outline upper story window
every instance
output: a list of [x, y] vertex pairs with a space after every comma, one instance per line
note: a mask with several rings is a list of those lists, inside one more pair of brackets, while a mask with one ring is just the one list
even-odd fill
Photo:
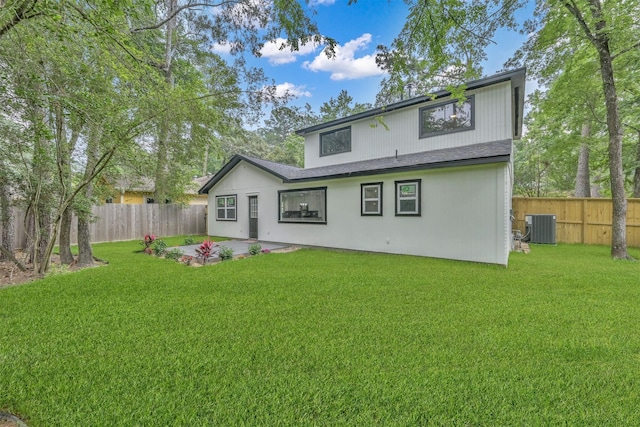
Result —
[[351, 128], [348, 127], [343, 128], [320, 134], [320, 156], [324, 156], [346, 152], [351, 152]]
[[236, 195], [228, 195], [224, 196], [216, 196], [216, 220], [221, 221], [236, 221]]
[[450, 133], [474, 129], [475, 123], [474, 114], [474, 97], [470, 96], [461, 104], [454, 100], [421, 108], [419, 111], [420, 130], [420, 138], [435, 136]]

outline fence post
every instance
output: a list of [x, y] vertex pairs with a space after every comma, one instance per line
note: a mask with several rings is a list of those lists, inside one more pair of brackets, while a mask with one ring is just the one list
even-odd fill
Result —
[[587, 242], [588, 222], [588, 199], [584, 198], [582, 202], [582, 234], [581, 243], [584, 243], [583, 244]]

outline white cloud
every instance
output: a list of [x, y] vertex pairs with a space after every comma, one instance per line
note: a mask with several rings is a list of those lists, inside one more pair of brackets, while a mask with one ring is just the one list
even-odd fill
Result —
[[329, 6], [334, 4], [335, 2], [335, 0], [311, 0], [310, 2], [310, 6], [316, 6], [320, 5]]
[[292, 83], [287, 82], [280, 84], [276, 85], [275, 90], [275, 95], [279, 97], [285, 97], [285, 96], [298, 98], [301, 97], [310, 97], [313, 95], [308, 91], [306, 90], [304, 85], [297, 86]]
[[216, 53], [229, 54], [232, 48], [232, 44], [228, 43], [223, 44], [215, 42], [211, 48], [212, 51]]
[[344, 46], [336, 46], [334, 58], [327, 58], [323, 50], [313, 61], [307, 61], [303, 63], [303, 67], [315, 72], [321, 71], [330, 72], [332, 80], [350, 80], [373, 76], [379, 76], [384, 74], [385, 72], [376, 66], [375, 59], [375, 54], [366, 55], [356, 58], [354, 53], [365, 48], [371, 43], [372, 38], [371, 34], [365, 33], [360, 37], [344, 44]]
[[263, 57], [267, 58], [272, 65], [277, 65], [290, 63], [296, 61], [296, 57], [309, 54], [315, 51], [317, 47], [312, 43], [308, 43], [305, 45], [299, 45], [298, 51], [293, 51], [288, 47], [286, 46], [282, 49], [279, 48], [287, 41], [283, 38], [279, 38], [274, 42], [266, 43], [260, 51]]

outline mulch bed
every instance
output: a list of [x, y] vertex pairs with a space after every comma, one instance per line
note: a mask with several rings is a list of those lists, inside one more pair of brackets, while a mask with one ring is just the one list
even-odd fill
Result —
[[[25, 272], [21, 271], [12, 261], [4, 259], [0, 260], [0, 288], [28, 283], [41, 277], [33, 270], [33, 265], [26, 263], [26, 255], [20, 252], [14, 254], [18, 260], [22, 262], [27, 269]], [[50, 271], [53, 271], [64, 268], [69, 272], [81, 270], [81, 268], [74, 264], [67, 266], [61, 266], [59, 255], [52, 255], [50, 266]], [[107, 263], [100, 260], [95, 260], [95, 266], [99, 266]]]

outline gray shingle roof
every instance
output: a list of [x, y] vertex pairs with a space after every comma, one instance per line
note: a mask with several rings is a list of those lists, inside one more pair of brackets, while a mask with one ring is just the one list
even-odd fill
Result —
[[448, 167], [491, 163], [508, 162], [511, 156], [512, 140], [505, 140], [444, 149], [435, 150], [383, 158], [305, 169], [241, 155], [235, 156], [198, 191], [202, 194], [206, 193], [241, 161], [245, 161], [281, 179], [285, 183], [312, 181], [359, 176], [375, 175], [412, 170], [421, 170]]

